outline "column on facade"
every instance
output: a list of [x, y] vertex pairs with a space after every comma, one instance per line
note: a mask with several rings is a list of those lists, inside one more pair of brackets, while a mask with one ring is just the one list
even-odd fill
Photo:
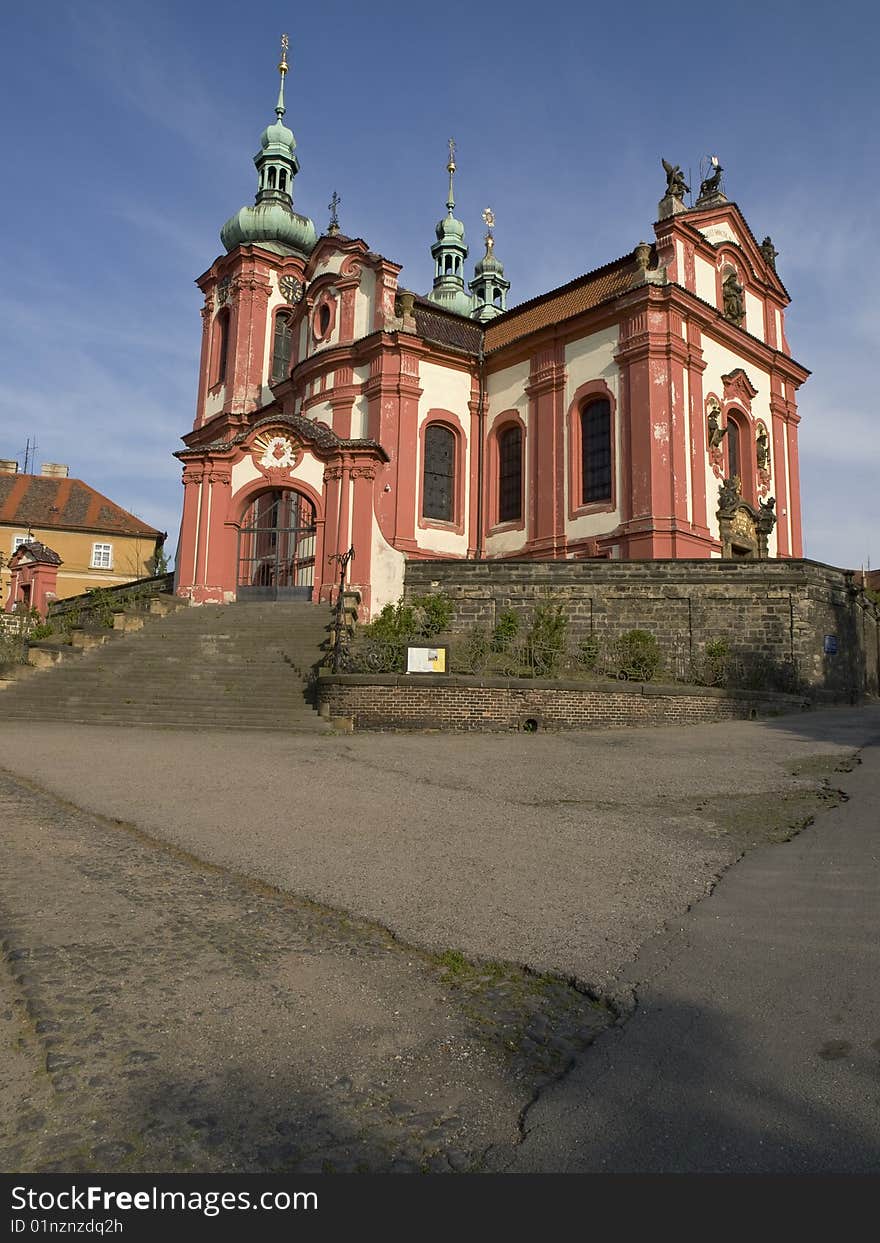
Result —
[[665, 350], [667, 380], [666, 391], [666, 413], [668, 424], [670, 474], [669, 483], [669, 506], [673, 524], [673, 533], [670, 551], [682, 555], [677, 536], [685, 533], [689, 525], [688, 490], [688, 469], [691, 452], [686, 433], [687, 421], [684, 395], [685, 391], [685, 368], [689, 361], [690, 351], [683, 335], [684, 322], [680, 313], [671, 307], [667, 312]]
[[531, 476], [537, 483], [530, 491], [529, 504], [530, 551], [537, 555], [556, 556], [565, 549], [565, 462], [564, 407], [565, 385], [564, 345], [555, 344], [538, 352], [531, 360], [530, 376], [525, 388], [529, 404], [529, 441], [531, 448]]
[[691, 489], [691, 508], [694, 533], [704, 538], [709, 538], [707, 492], [707, 425], [703, 391], [703, 376], [706, 366], [701, 345], [701, 331], [693, 321], [688, 321], [688, 349], [687, 360], [689, 384], [690, 419]]
[[231, 327], [233, 332], [232, 372], [227, 389], [227, 407], [242, 412], [254, 411], [262, 404], [263, 371], [265, 358], [268, 317], [268, 305], [271, 287], [267, 278], [260, 273], [251, 272], [238, 276], [235, 283], [236, 289]]
[[777, 374], [770, 374], [771, 392], [770, 396], [772, 455], [771, 465], [772, 475], [772, 489], [776, 499], [777, 524], [776, 528], [777, 544], [777, 555], [783, 557], [792, 555], [789, 513], [791, 507], [788, 491], [786, 463], [788, 409], [785, 401], [783, 381]]
[[[323, 477], [324, 499], [324, 514], [323, 565], [327, 565], [327, 559], [338, 550], [338, 538], [342, 473], [341, 462], [335, 461], [325, 465]], [[330, 601], [336, 576], [331, 572], [321, 575], [323, 580], [319, 593], [319, 600]]]
[[[476, 556], [482, 557], [485, 552], [485, 535], [487, 524], [487, 500], [489, 493], [486, 476], [487, 462], [487, 446], [484, 428], [486, 399], [483, 395], [483, 409], [480, 408], [480, 384], [478, 376], [471, 377], [471, 394], [468, 404], [470, 414], [469, 459], [470, 482], [469, 493], [470, 500], [467, 533], [468, 546], [467, 556], [470, 560]], [[482, 495], [479, 489], [482, 482]]]
[[360, 460], [354, 463], [351, 470], [352, 491], [351, 545], [356, 551], [351, 563], [349, 582], [361, 593], [360, 616], [363, 621], [369, 617], [371, 606], [371, 560], [373, 533], [373, 498], [376, 475], [376, 463]]
[[178, 591], [182, 594], [192, 595], [197, 582], [197, 564], [199, 553], [199, 536], [204, 464], [199, 461], [185, 464], [183, 472], [184, 499], [176, 570]]
[[231, 520], [231, 471], [227, 465], [212, 464], [206, 474], [206, 485], [209, 490], [210, 500], [208, 511], [210, 516], [204, 585], [210, 592], [211, 598], [230, 599], [234, 598], [237, 586], [238, 573], [237, 558], [238, 528]]
[[214, 298], [208, 294], [201, 312], [202, 322], [202, 338], [198, 390], [196, 426], [200, 426], [204, 419], [205, 407], [210, 380], [211, 352], [211, 337], [213, 324]]
[[340, 439], [349, 439], [352, 435], [352, 415], [356, 392], [353, 380], [353, 367], [346, 363], [336, 368], [333, 379], [333, 386], [327, 395], [332, 411], [332, 430]]
[[791, 556], [796, 557], [803, 557], [803, 545], [800, 500], [799, 475], [798, 429], [800, 419], [796, 411], [792, 389], [789, 385], [790, 396], [787, 402], [787, 415], [785, 430], [787, 439], [790, 488], [788, 511], [791, 540]]

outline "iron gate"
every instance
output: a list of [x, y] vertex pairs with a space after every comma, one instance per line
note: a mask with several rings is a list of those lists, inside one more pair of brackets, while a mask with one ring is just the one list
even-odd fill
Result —
[[259, 495], [245, 514], [238, 538], [237, 599], [242, 600], [311, 600], [314, 581], [316, 531], [314, 506], [306, 497], [293, 491], [277, 490]]

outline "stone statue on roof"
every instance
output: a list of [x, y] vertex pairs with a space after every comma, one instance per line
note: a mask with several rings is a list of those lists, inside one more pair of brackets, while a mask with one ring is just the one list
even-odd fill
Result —
[[678, 164], [671, 165], [661, 156], [661, 162], [666, 173], [667, 181], [666, 196], [682, 201], [685, 194], [691, 191], [685, 180], [681, 168]]
[[765, 260], [770, 268], [775, 271], [776, 269], [776, 258], [779, 252], [776, 250], [770, 237], [766, 236], [760, 244], [759, 248]]

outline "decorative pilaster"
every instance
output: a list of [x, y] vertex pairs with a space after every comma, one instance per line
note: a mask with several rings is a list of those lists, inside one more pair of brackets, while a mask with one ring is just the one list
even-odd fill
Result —
[[564, 346], [556, 343], [532, 357], [530, 377], [525, 389], [529, 402], [529, 439], [532, 454], [531, 478], [540, 484], [530, 490], [528, 508], [529, 528], [532, 534], [528, 549], [535, 555], [554, 557], [561, 554], [565, 547], [565, 494], [564, 401], [566, 377], [564, 361]]

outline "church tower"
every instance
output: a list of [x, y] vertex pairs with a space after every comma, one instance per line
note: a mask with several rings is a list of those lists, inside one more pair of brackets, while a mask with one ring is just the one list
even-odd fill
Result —
[[473, 318], [483, 323], [495, 318], [506, 310], [506, 297], [511, 283], [505, 278], [503, 265], [494, 253], [494, 233], [495, 217], [490, 207], [482, 212], [482, 217], [487, 226], [487, 233], [484, 240], [486, 249], [483, 257], [476, 265], [474, 278], [469, 284], [474, 300]]
[[[241, 415], [259, 408], [272, 395], [264, 383], [266, 343], [269, 329], [268, 305], [274, 275], [281, 273], [296, 282], [302, 282], [305, 264], [318, 241], [313, 221], [293, 210], [293, 182], [299, 170], [295, 136], [283, 121], [286, 110], [284, 101], [288, 40], [284, 35], [279, 66], [280, 82], [274, 121], [262, 132], [259, 151], [254, 157], [258, 180], [254, 205], [244, 206], [225, 223], [219, 236], [226, 252], [197, 282], [205, 296], [199, 390], [195, 427], [199, 427], [220, 414]], [[277, 255], [277, 263], [268, 262]]]
[[465, 292], [464, 279], [464, 262], [469, 252], [464, 240], [464, 224], [454, 216], [454, 176], [456, 169], [454, 139], [449, 139], [448, 183], [447, 214], [436, 226], [436, 241], [430, 249], [435, 261], [435, 272], [432, 291], [427, 295], [430, 300], [447, 309], [462, 315], [470, 316], [473, 309], [473, 299]]

